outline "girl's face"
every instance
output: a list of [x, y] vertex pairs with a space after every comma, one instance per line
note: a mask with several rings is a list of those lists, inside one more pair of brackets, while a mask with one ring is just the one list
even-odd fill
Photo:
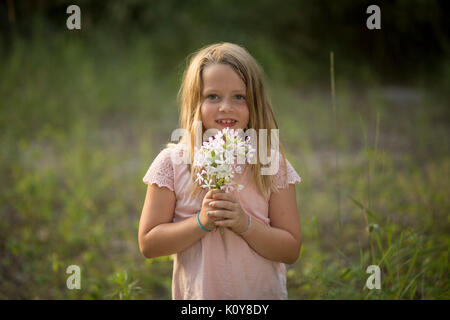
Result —
[[205, 68], [202, 75], [203, 79], [203, 86], [201, 112], [201, 119], [205, 130], [214, 128], [221, 130], [227, 127], [235, 129], [246, 129], [249, 121], [249, 111], [246, 100], [246, 88], [245, 84], [235, 71], [230, 66], [223, 64], [213, 64]]

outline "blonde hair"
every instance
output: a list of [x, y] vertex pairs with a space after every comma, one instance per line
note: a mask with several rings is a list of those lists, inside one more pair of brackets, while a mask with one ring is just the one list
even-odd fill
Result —
[[[187, 134], [182, 137], [179, 143], [185, 143], [188, 153], [187, 158], [191, 160], [187, 166], [191, 174], [191, 193], [196, 195], [202, 190], [200, 186], [194, 182], [199, 169], [192, 166], [194, 155], [194, 136], [196, 121], [201, 121], [202, 92], [203, 88], [202, 73], [207, 66], [214, 64], [224, 64], [230, 66], [240, 77], [246, 85], [246, 100], [249, 111], [249, 120], [248, 127], [255, 129], [259, 142], [259, 129], [267, 129], [268, 138], [272, 129], [278, 129], [278, 125], [271, 107], [271, 103], [265, 91], [263, 80], [263, 70], [252, 56], [242, 47], [232, 43], [223, 42], [204, 47], [190, 55], [188, 66], [184, 72], [181, 86], [178, 95], [180, 106], [180, 116], [179, 121], [180, 127], [186, 130]], [[261, 175], [261, 164], [259, 158], [259, 144], [257, 144], [257, 159], [256, 164], [249, 164], [248, 167], [253, 169], [253, 178], [260, 193], [264, 196], [268, 196], [270, 188], [274, 192], [278, 192], [277, 186], [274, 175]], [[279, 149], [282, 165], [286, 168], [285, 154], [281, 145], [278, 140]], [[267, 138], [267, 150], [271, 150], [271, 139]], [[178, 145], [173, 143], [168, 143], [166, 147], [173, 147]], [[202, 137], [205, 132], [202, 125]], [[284, 170], [286, 180], [286, 170]]]

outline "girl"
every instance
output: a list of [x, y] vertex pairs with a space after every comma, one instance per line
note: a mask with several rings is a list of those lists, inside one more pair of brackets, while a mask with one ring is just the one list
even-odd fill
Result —
[[[285, 264], [292, 264], [297, 260], [301, 246], [301, 230], [297, 208], [295, 186], [301, 179], [284, 155], [283, 149], [279, 147], [280, 160], [278, 173], [271, 175], [261, 175], [261, 163], [242, 165], [245, 169], [234, 177], [234, 181], [245, 186], [243, 191], [227, 193], [220, 190], [205, 190], [194, 183], [197, 168], [193, 168], [195, 124], [201, 123], [201, 132], [215, 128], [220, 130], [226, 127], [245, 130], [253, 127], [259, 135], [259, 129], [279, 129], [264, 88], [261, 67], [243, 47], [229, 43], [219, 43], [202, 48], [192, 57], [185, 73], [179, 95], [181, 102], [180, 126], [187, 132], [177, 144], [169, 144], [154, 160], [143, 179], [148, 186], [139, 226], [139, 247], [146, 259], [174, 254], [172, 293], [173, 299], [287, 299], [286, 276]], [[190, 162], [175, 161], [185, 156]], [[222, 227], [224, 232], [215, 232], [217, 227]], [[266, 139], [268, 145], [266, 150], [270, 150], [270, 139]]]

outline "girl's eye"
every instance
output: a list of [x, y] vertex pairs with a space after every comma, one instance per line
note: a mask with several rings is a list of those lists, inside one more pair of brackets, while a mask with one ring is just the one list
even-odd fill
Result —
[[237, 96], [236, 94], [236, 98], [239, 100], [243, 100], [246, 98], [242, 95], [238, 94]]
[[217, 95], [215, 94], [211, 94], [206, 97], [211, 100], [215, 100], [217, 97]]

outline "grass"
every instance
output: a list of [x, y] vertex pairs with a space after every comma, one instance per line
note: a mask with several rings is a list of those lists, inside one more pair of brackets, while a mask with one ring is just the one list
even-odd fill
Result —
[[[0, 175], [0, 298], [54, 299], [168, 299], [171, 295], [172, 257], [145, 260], [138, 250], [137, 233], [146, 187], [142, 182], [143, 175], [177, 124], [177, 106], [175, 102], [179, 74], [175, 67], [162, 77], [152, 56], [152, 47], [143, 39], [136, 39], [133, 46], [124, 47], [107, 41], [96, 47], [88, 45], [85, 40], [70, 36], [15, 42], [13, 48], [0, 62], [0, 124], [1, 160]], [[304, 181], [296, 188], [303, 235], [303, 245], [299, 260], [287, 268], [289, 299], [449, 299], [449, 190], [450, 160], [448, 146], [448, 109], [444, 98], [422, 87], [412, 88], [422, 93], [420, 99], [406, 103], [395, 101], [386, 96], [382, 85], [353, 84], [342, 77], [345, 70], [335, 71], [335, 111], [330, 108], [329, 88], [298, 88], [278, 82], [269, 83], [283, 142], [289, 159]], [[65, 269], [72, 264], [80, 265], [82, 274], [81, 290], [67, 290]], [[381, 290], [370, 290], [365, 287], [368, 265], [381, 266]], [[336, 135], [335, 116], [341, 122]], [[339, 191], [340, 206], [335, 197]]]

